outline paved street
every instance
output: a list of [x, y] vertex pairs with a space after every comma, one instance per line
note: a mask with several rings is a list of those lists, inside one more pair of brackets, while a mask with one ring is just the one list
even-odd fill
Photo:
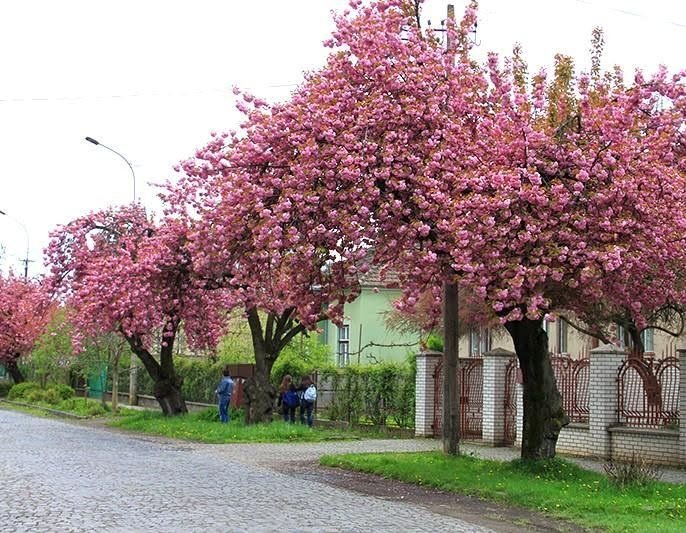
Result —
[[299, 459], [311, 459], [321, 453], [322, 446], [332, 451], [418, 448], [433, 448], [437, 443], [430, 441], [370, 441], [316, 445], [226, 445], [216, 446], [182, 443], [149, 437], [138, 437], [0, 409], [0, 431], [3, 437], [0, 452], [0, 531], [7, 531], [314, 531], [488, 531], [452, 517], [437, 514], [417, 505], [375, 497], [280, 473], [275, 466], [290, 456]]

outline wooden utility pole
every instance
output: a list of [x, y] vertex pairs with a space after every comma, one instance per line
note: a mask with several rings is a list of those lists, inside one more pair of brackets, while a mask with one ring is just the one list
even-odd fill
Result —
[[[443, 295], [444, 346], [442, 363], [443, 369], [442, 437], [444, 453], [454, 455], [459, 454], [460, 383], [458, 378], [459, 362], [459, 347], [458, 314], [459, 309], [457, 284], [452, 282], [444, 282]], [[451, 33], [454, 29], [455, 19], [454, 5], [449, 4], [447, 8], [447, 45], [448, 53], [454, 53], [454, 44], [451, 37]]]

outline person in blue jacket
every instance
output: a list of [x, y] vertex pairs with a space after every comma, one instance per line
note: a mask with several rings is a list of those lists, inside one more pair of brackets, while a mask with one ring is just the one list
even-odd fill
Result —
[[234, 383], [230, 376], [230, 371], [227, 365], [222, 372], [223, 376], [215, 392], [218, 397], [218, 402], [220, 421], [223, 423], [228, 423], [230, 418], [229, 415], [229, 405], [231, 400], [231, 396], [234, 388]]

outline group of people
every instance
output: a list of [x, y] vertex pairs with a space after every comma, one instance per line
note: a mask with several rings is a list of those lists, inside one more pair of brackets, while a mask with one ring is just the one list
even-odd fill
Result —
[[[279, 393], [277, 403], [278, 408], [280, 408], [285, 422], [295, 423], [295, 409], [300, 408], [299, 414], [300, 422], [312, 428], [314, 404], [317, 397], [317, 390], [310, 376], [306, 375], [302, 377], [300, 384], [297, 388], [291, 376], [287, 374], [283, 379], [279, 388]], [[215, 391], [218, 398], [218, 403], [220, 422], [228, 423], [230, 419], [229, 407], [234, 388], [234, 383], [230, 376], [230, 370], [227, 365], [223, 370], [221, 380]]]
[[299, 386], [296, 386], [291, 376], [286, 374], [283, 379], [279, 388], [279, 394], [277, 402], [277, 406], [280, 408], [285, 422], [295, 423], [295, 413], [297, 408], [299, 408], [299, 417], [302, 424], [306, 421], [308, 426], [312, 428], [314, 406], [317, 396], [317, 390], [309, 375], [303, 376]]

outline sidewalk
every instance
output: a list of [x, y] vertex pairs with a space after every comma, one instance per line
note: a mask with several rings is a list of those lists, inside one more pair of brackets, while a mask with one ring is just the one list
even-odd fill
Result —
[[[276, 467], [303, 461], [318, 461], [321, 456], [330, 454], [404, 452], [436, 451], [441, 449], [441, 440], [414, 438], [412, 439], [370, 439], [354, 441], [334, 441], [310, 443], [266, 443], [203, 445], [207, 446], [223, 456], [259, 466]], [[503, 461], [509, 461], [520, 457], [519, 448], [502, 447], [494, 448], [471, 443], [461, 442], [460, 451], [465, 454], [473, 454], [479, 458]], [[662, 482], [686, 484], [686, 469], [660, 467]], [[586, 469], [601, 472], [605, 461], [559, 455], [559, 457], [569, 460]]]

